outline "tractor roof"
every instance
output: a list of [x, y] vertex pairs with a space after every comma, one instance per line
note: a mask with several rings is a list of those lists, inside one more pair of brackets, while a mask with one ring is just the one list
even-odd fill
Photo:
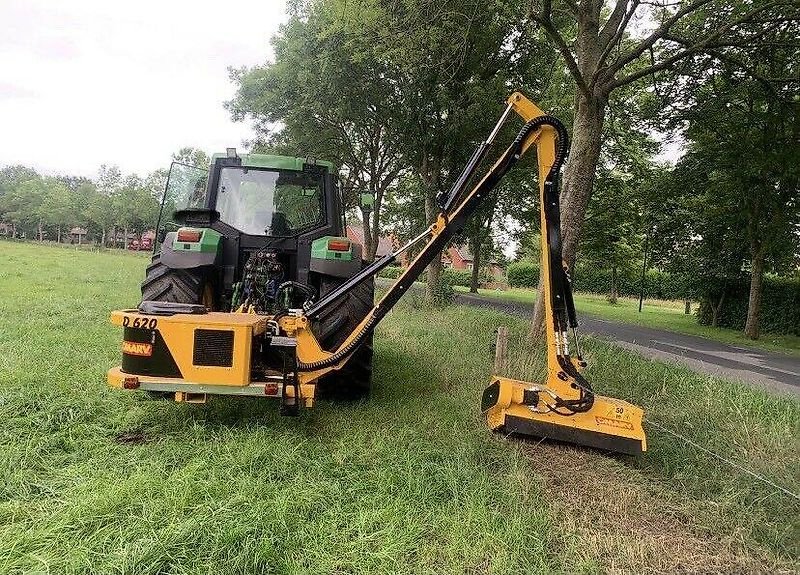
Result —
[[[308, 163], [308, 158], [293, 157], [285, 156], [262, 154], [239, 154], [243, 166], [250, 167], [280, 169], [302, 171], [304, 164]], [[321, 166], [327, 167], [330, 172], [333, 172], [333, 163], [322, 160], [316, 160], [315, 163]], [[212, 162], [218, 158], [226, 157], [226, 154], [214, 154], [212, 157]]]

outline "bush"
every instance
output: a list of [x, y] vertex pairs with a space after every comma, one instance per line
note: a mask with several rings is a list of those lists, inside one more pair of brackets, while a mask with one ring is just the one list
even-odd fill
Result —
[[[644, 298], [649, 299], [659, 299], [670, 300], [693, 299], [690, 285], [685, 277], [653, 269], [649, 269], [645, 275], [645, 283]], [[579, 265], [573, 277], [574, 290], [583, 292], [601, 294], [610, 294], [612, 281], [612, 270], [594, 268], [583, 265]], [[638, 297], [640, 293], [641, 277], [641, 272], [633, 270], [617, 270], [617, 282], [618, 296]]]
[[[759, 327], [761, 331], [770, 333], [800, 335], [800, 278], [764, 277]], [[739, 330], [744, 329], [748, 311], [750, 277], [743, 277], [724, 286], [725, 295], [718, 319], [718, 326]], [[698, 322], [704, 325], [711, 325], [713, 316], [709, 295], [701, 297], [701, 303], [697, 312]]]
[[446, 268], [442, 270], [441, 277], [443, 281], [447, 281], [451, 286], [470, 287], [471, 283], [472, 272], [469, 270], [458, 270], [450, 268]]
[[391, 279], [397, 279], [403, 273], [404, 269], [400, 267], [394, 266], [390, 266], [383, 269], [378, 273], [378, 277], [386, 278]]
[[[441, 278], [449, 283], [450, 286], [459, 286], [469, 288], [471, 284], [471, 280], [472, 274], [471, 270], [458, 270], [450, 268], [444, 268], [441, 274]], [[397, 279], [405, 270], [405, 268], [390, 266], [382, 270], [378, 273], [378, 277], [393, 279]], [[489, 271], [481, 270], [478, 282], [482, 284], [492, 280]], [[426, 282], [427, 272], [423, 272], [416, 281]]]
[[539, 266], [529, 261], [521, 261], [513, 263], [508, 266], [507, 273], [508, 282], [511, 287], [517, 287], [534, 288], [538, 286], [539, 276]]
[[455, 291], [451, 282], [449, 275], [443, 272], [451, 270], [443, 270], [440, 279], [439, 284], [433, 295], [433, 305], [440, 307], [445, 307], [453, 303], [455, 295]]

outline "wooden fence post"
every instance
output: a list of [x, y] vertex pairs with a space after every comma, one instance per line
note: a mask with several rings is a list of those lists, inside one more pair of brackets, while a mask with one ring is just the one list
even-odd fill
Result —
[[500, 326], [497, 330], [497, 335], [495, 351], [494, 374], [503, 374], [505, 371], [507, 363], [508, 337], [508, 328], [504, 326]]

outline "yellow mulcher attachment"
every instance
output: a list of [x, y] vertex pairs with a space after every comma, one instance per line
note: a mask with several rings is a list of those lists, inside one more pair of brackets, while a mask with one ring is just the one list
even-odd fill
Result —
[[[112, 312], [112, 323], [124, 327], [123, 364], [108, 371], [108, 382], [111, 387], [173, 395], [177, 401], [203, 402], [209, 394], [278, 397], [283, 415], [296, 415], [300, 407], [313, 407], [320, 378], [342, 368], [431, 261], [438, 256], [483, 200], [534, 143], [537, 147], [540, 176], [544, 297], [547, 324], [548, 378], [543, 384], [533, 384], [495, 376], [483, 395], [482, 407], [492, 430], [556, 439], [631, 454], [645, 451], [641, 409], [628, 403], [596, 395], [580, 373], [585, 363], [569, 354], [567, 330], [577, 326], [568, 277], [562, 262], [559, 226], [558, 175], [567, 151], [567, 132], [556, 118], [546, 115], [520, 93], [514, 93], [491, 135], [480, 145], [450, 191], [437, 198], [441, 213], [430, 227], [401, 248], [362, 269], [317, 301], [309, 299], [300, 309], [282, 309], [268, 316], [249, 312], [210, 312], [202, 305], [143, 301], [138, 308]], [[417, 255], [392, 286], [334, 351], [324, 351], [314, 332], [314, 322], [336, 302], [392, 263], [405, 251], [424, 242]], [[513, 110], [527, 123], [487, 173], [469, 192], [466, 187]]]
[[[577, 322], [567, 265], [562, 260], [559, 205], [558, 175], [567, 147], [566, 133], [560, 123], [544, 126], [527, 140], [522, 150], [535, 143], [538, 151], [540, 197], [542, 293], [545, 313], [545, 326], [547, 349], [547, 378], [541, 385], [494, 375], [482, 398], [482, 409], [492, 430], [551, 439], [634, 455], [646, 451], [646, 440], [642, 426], [643, 409], [627, 402], [594, 394], [591, 385], [580, 373], [587, 366], [581, 357], [577, 331]], [[510, 100], [516, 112], [529, 122], [545, 114], [528, 100], [514, 95]], [[576, 357], [570, 356], [568, 327], [574, 335]]]

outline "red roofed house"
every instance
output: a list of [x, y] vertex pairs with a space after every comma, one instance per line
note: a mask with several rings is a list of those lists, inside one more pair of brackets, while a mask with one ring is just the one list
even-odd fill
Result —
[[449, 247], [443, 255], [443, 259], [444, 267], [460, 270], [472, 270], [473, 266], [473, 256], [466, 245], [460, 246], [454, 245]]
[[[390, 254], [395, 250], [395, 243], [392, 237], [388, 236], [380, 236], [376, 253], [377, 258]], [[363, 227], [356, 225], [347, 225], [347, 237], [353, 242], [364, 246], [364, 238]]]
[[[445, 267], [460, 270], [473, 270], [474, 259], [467, 245], [464, 245], [454, 245], [448, 248], [443, 255], [443, 263]], [[503, 268], [496, 260], [490, 260], [487, 265], [482, 263], [481, 267], [486, 267], [491, 275], [496, 278], [502, 278], [503, 274]]]

